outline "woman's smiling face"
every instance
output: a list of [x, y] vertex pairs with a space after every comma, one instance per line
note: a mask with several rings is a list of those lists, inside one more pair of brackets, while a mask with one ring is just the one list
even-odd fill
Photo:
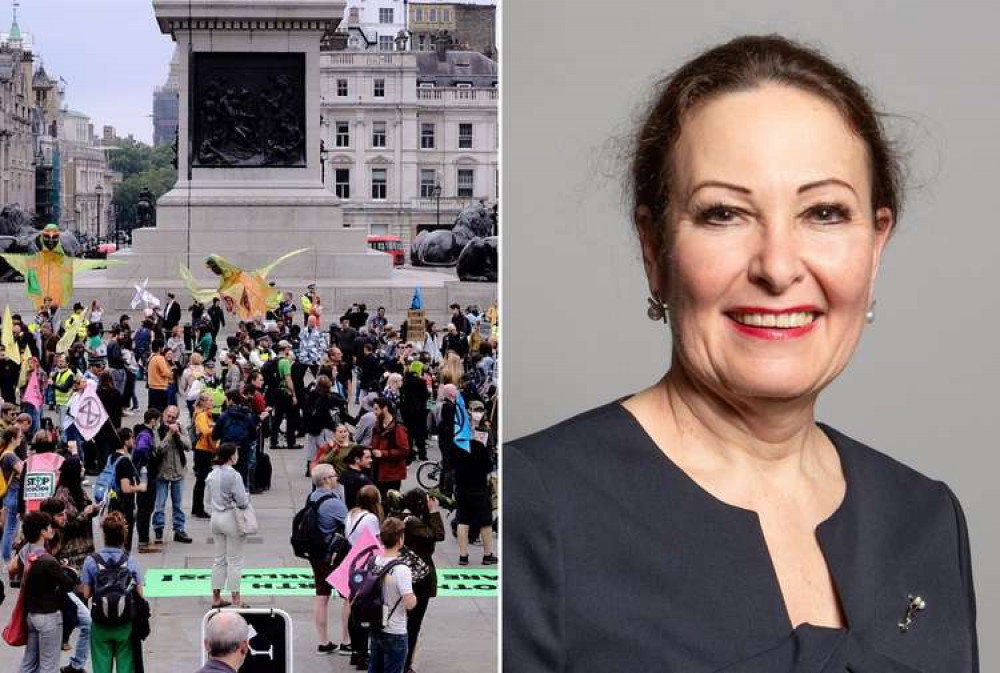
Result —
[[688, 114], [672, 153], [671, 205], [666, 217], [668, 253], [657, 259], [644, 236], [644, 251], [657, 293], [670, 307], [676, 357], [692, 377], [719, 393], [750, 398], [793, 399], [820, 391], [845, 368], [859, 339], [871, 301], [881, 253], [891, 231], [893, 214], [885, 207], [873, 213], [867, 145], [850, 128], [838, 110], [825, 100], [796, 88], [769, 83], [743, 92], [725, 94], [699, 105]]

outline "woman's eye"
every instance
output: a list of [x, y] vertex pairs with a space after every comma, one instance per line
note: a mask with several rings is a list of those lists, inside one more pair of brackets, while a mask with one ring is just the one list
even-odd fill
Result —
[[705, 208], [698, 213], [698, 221], [704, 224], [715, 225], [723, 225], [735, 223], [739, 215], [739, 211], [733, 208], [720, 205]]
[[810, 208], [807, 212], [809, 218], [816, 222], [827, 224], [844, 222], [850, 219], [850, 212], [845, 208], [841, 206], [833, 204], [821, 204]]

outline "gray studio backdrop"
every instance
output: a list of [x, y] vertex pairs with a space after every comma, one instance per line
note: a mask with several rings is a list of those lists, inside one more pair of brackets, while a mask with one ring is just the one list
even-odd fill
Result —
[[850, 367], [821, 399], [819, 418], [949, 485], [961, 498], [969, 523], [973, 549], [983, 671], [1000, 670], [1000, 554], [997, 506], [1000, 446], [996, 438], [1000, 373], [1000, 46], [996, 36], [1000, 7], [978, 2], [934, 3], [849, 1], [801, 3], [788, 0], [709, 2], [535, 0], [503, 0], [503, 320], [504, 438], [510, 440], [655, 382], [667, 366], [669, 342], [663, 327], [646, 319], [646, 283], [622, 195], [623, 163], [616, 160], [616, 140], [634, 127], [635, 110], [655, 80], [704, 47], [743, 33], [777, 32], [817, 45], [872, 89], [884, 110], [906, 117], [892, 127], [903, 134], [910, 153], [910, 193], [897, 233], [889, 245], [877, 286], [878, 320], [869, 327]]

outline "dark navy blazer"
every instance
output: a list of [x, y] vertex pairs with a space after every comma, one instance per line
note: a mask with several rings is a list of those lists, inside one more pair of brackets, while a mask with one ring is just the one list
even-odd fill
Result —
[[[974, 596], [966, 522], [958, 501], [947, 487], [828, 427], [820, 426], [838, 449], [848, 487], [839, 509], [817, 528], [817, 536], [842, 603], [847, 627], [841, 629], [791, 624], [756, 513], [727, 504], [710, 495], [662, 453], [627, 410], [612, 403], [504, 446], [503, 668], [506, 673], [607, 673], [615, 671], [724, 673], [977, 673], [978, 665]], [[909, 630], [900, 629], [911, 596], [923, 599], [925, 609], [913, 612]]]

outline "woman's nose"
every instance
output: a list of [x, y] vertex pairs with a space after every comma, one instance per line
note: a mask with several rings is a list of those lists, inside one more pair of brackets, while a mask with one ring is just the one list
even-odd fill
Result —
[[748, 270], [751, 282], [761, 286], [771, 294], [780, 295], [802, 279], [805, 271], [800, 248], [800, 242], [792, 224], [767, 222], [762, 227], [753, 251]]

